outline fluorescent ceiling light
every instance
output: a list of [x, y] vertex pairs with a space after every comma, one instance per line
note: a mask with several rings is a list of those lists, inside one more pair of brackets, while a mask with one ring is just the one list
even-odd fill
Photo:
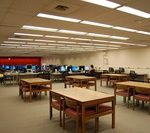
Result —
[[40, 47], [37, 45], [21, 45], [24, 47]]
[[82, 20], [72, 18], [64, 17], [60, 16], [52, 15], [41, 13], [40, 13], [36, 16], [40, 17], [52, 19], [65, 21], [74, 22], [80, 22]]
[[45, 31], [51, 32], [55, 32], [59, 29], [47, 28], [48, 27], [43, 27], [31, 26], [25, 25], [21, 28], [24, 29], [34, 30]]
[[52, 46], [49, 45], [47, 46], [39, 46], [42, 48], [48, 48], [55, 47], [57, 46], [51, 45]]
[[88, 2], [94, 4], [106, 7], [111, 8], [112, 8], [112, 9], [120, 6], [121, 5], [107, 0], [80, 0], [83, 1]]
[[150, 32], [140, 31], [136, 31], [136, 33], [147, 34], [145, 35], [150, 35]]
[[140, 44], [136, 44], [137, 46], [141, 46], [144, 47], [148, 45]]
[[33, 41], [33, 39], [29, 39], [19, 38], [8, 38], [8, 40], [12, 40], [25, 41]]
[[111, 27], [114, 29], [126, 31], [132, 32], [136, 32], [138, 30], [127, 28], [116, 26], [115, 27]]
[[88, 33], [86, 32], [75, 31], [69, 30], [59, 30], [58, 32], [62, 33], [73, 34], [82, 35], [86, 35]]
[[83, 45], [94, 45], [91, 43], [78, 43], [76, 44]]
[[128, 13], [134, 15], [146, 18], [150, 18], [150, 14], [136, 9], [126, 6], [122, 6], [122, 7], [117, 8], [117, 10]]
[[13, 47], [17, 46], [21, 46], [18, 44], [0, 44], [3, 46], [15, 46]]
[[70, 39], [77, 40], [90, 41], [91, 41], [91, 39], [83, 38], [72, 38], [74, 37], [70, 38]]
[[35, 41], [42, 42], [55, 42], [57, 41], [51, 40], [47, 40], [35, 39]]
[[86, 34], [89, 36], [99, 37], [103, 37], [107, 38], [111, 36], [109, 35], [101, 34], [91, 33]]
[[64, 44], [60, 44], [56, 43], [57, 44], [49, 44], [47, 45], [54, 46], [64, 46]]
[[99, 42], [108, 42], [110, 41], [100, 40], [92, 40], [92, 41], [96, 42], [94, 41]]
[[111, 25], [100, 23], [88, 21], [82, 21], [79, 23], [85, 24], [92, 25], [96, 26], [110, 28], [114, 26]]
[[110, 38], [122, 40], [126, 40], [130, 38], [118, 36], [110, 36]]
[[4, 43], [8, 43], [19, 44], [25, 44], [25, 42], [21, 42], [13, 41], [4, 41]]
[[0, 48], [15, 48], [16, 50], [16, 47], [12, 46], [8, 46], [0, 45]]
[[111, 48], [108, 47], [107, 49], [115, 49], [113, 50], [118, 49], [120, 48], [115, 48], [109, 47]]
[[63, 41], [56, 41], [59, 43], [65, 43], [76, 44], [76, 42]]
[[46, 45], [46, 43], [42, 43], [34, 42], [29, 42], [26, 44], [30, 44], [33, 45], [31, 44], [40, 45]]
[[55, 36], [45, 35], [45, 37], [53, 38], [57, 38], [60, 39], [58, 38], [63, 39], [69, 39], [69, 37], [57, 36]]
[[16, 35], [29, 36], [39, 37], [43, 37], [43, 35], [38, 34], [34, 34], [22, 33], [13, 33]]

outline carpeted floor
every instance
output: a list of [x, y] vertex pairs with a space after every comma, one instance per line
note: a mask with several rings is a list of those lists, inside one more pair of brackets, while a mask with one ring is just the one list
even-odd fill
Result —
[[[53, 120], [49, 120], [49, 98], [43, 94], [41, 99], [39, 98], [34, 99], [33, 102], [24, 102], [18, 95], [18, 86], [16, 85], [11, 85], [3, 86], [5, 85], [0, 85], [0, 133], [74, 133], [75, 131], [75, 122], [71, 120], [71, 122], [68, 118], [66, 125], [66, 130], [64, 130], [60, 127], [59, 126], [59, 113], [56, 111], [54, 111], [54, 115]], [[147, 105], [145, 108], [137, 107], [133, 112], [132, 107], [128, 108], [127, 107], [122, 101], [122, 98], [118, 97], [117, 96], [116, 115], [116, 128], [114, 129], [111, 128], [111, 115], [102, 117], [100, 118], [100, 122], [99, 126], [100, 128], [99, 132], [102, 133], [149, 133], [150, 131], [150, 115], [148, 115], [148, 109]], [[86, 129], [87, 133], [93, 133], [94, 131], [94, 122], [95, 121], [91, 120], [86, 123]], [[98, 91], [101, 91], [113, 94], [113, 88], [99, 87], [99, 83], [98, 86]], [[63, 87], [63, 83], [54, 83], [52, 88], [56, 88], [56, 87], [61, 89]]]

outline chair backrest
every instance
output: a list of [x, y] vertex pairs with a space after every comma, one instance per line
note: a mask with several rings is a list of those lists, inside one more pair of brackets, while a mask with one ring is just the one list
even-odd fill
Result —
[[126, 86], [117, 84], [116, 87], [119, 91], [119, 89], [127, 90], [129, 88]]
[[77, 109], [77, 106], [79, 109], [78, 103], [74, 100], [67, 98], [65, 98], [65, 102], [67, 107], [74, 109]]
[[109, 67], [109, 72], [112, 73], [114, 72], [114, 68], [113, 67]]
[[58, 94], [51, 92], [52, 99], [59, 101], [61, 100], [61, 96]]
[[148, 95], [150, 94], [150, 90], [145, 89], [141, 88], [136, 88], [135, 91], [135, 93], [141, 94]]

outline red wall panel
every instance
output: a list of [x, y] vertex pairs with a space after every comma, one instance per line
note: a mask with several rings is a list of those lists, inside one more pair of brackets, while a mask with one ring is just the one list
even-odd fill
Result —
[[24, 65], [28, 64], [41, 65], [41, 58], [39, 57], [0, 57], [0, 65]]

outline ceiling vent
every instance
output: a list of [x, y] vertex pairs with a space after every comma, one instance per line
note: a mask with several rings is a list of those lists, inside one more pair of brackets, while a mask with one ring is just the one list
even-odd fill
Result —
[[73, 4], [65, 2], [54, 0], [56, 1], [54, 1], [49, 5], [45, 8], [45, 11], [49, 13], [53, 12], [54, 13], [69, 14], [75, 11], [76, 11], [81, 8], [80, 6]]
[[67, 11], [65, 10], [69, 9], [69, 7], [62, 5], [58, 5], [54, 8], [61, 11]]

